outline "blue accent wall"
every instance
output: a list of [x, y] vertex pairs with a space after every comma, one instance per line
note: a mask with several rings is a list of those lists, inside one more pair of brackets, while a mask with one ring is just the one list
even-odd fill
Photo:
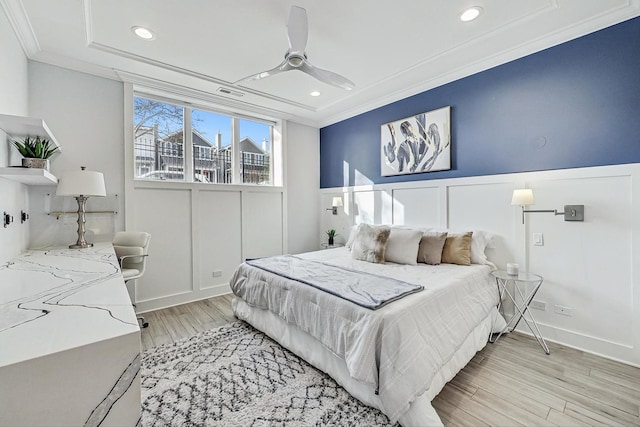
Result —
[[[321, 188], [384, 183], [607, 165], [640, 162], [640, 17], [630, 20], [574, 40], [373, 110], [320, 129], [320, 158]], [[380, 172], [380, 125], [441, 107], [451, 105], [452, 170], [382, 178]]]

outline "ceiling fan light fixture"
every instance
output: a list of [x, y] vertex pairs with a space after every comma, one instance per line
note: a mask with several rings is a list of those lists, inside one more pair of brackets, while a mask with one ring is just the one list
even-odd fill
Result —
[[140, 38], [146, 40], [154, 40], [156, 37], [154, 32], [147, 28], [139, 26], [133, 26], [131, 29], [134, 34]]
[[478, 6], [474, 6], [467, 9], [460, 14], [460, 20], [464, 22], [468, 22], [473, 20], [477, 18], [482, 12], [484, 10], [480, 7]]
[[287, 61], [289, 65], [295, 68], [299, 67], [304, 63], [305, 59], [303, 56], [297, 55], [291, 55], [287, 57]]

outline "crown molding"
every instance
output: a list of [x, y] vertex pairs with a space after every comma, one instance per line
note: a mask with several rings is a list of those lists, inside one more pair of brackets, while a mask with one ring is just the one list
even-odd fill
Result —
[[[370, 102], [358, 103], [357, 107], [349, 108], [338, 113], [322, 117], [318, 122], [318, 127], [325, 127], [389, 104], [452, 82], [524, 57], [561, 44], [625, 21], [640, 16], [640, 0], [628, 0], [625, 5], [619, 7], [545, 35], [513, 48], [505, 50], [477, 61], [471, 62], [429, 80], [391, 92]], [[402, 76], [416, 68], [427, 65], [447, 53], [463, 47], [459, 45], [446, 52], [440, 53], [417, 65], [401, 71], [386, 79], [364, 89], [372, 89], [392, 79], [402, 80]], [[498, 30], [474, 39], [473, 43], [480, 43]], [[553, 0], [547, 9], [558, 7], [557, 0]], [[334, 104], [320, 109], [319, 113], [335, 105], [340, 103]]]
[[23, 50], [28, 58], [32, 59], [41, 49], [23, 5], [20, 0], [0, 0], [0, 5], [4, 11]]

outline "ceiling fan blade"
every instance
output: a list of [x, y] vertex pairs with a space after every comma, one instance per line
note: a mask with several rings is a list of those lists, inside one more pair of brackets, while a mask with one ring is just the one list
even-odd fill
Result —
[[290, 52], [295, 52], [304, 53], [308, 39], [308, 20], [306, 10], [298, 6], [292, 6], [290, 10], [289, 18], [287, 26]]
[[355, 84], [348, 79], [336, 73], [326, 70], [315, 67], [308, 61], [305, 61], [305, 63], [297, 69], [306, 73], [312, 76], [321, 81], [326, 83], [349, 91], [355, 89]]
[[268, 77], [287, 71], [293, 68], [289, 64], [286, 58], [283, 62], [276, 67], [270, 70], [265, 71], [252, 75], [248, 76], [237, 81], [232, 84], [237, 84], [242, 83], [259, 80]]

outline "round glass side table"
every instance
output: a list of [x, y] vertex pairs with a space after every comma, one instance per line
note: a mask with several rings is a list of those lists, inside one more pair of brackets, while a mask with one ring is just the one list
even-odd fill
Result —
[[321, 243], [322, 250], [323, 249], [329, 249], [341, 247], [346, 246], [343, 244], [337, 243], [331, 244], [331, 245], [325, 242], [326, 243]]
[[511, 275], [502, 270], [498, 270], [491, 273], [496, 280], [499, 296], [498, 311], [502, 306], [502, 301], [505, 294], [513, 304], [514, 308], [514, 314], [500, 333], [490, 335], [489, 343], [495, 343], [504, 333], [512, 331], [516, 328], [519, 322], [523, 319], [538, 342], [546, 354], [549, 355], [550, 351], [541, 333], [533, 315], [530, 309], [530, 304], [543, 282], [543, 277], [539, 275], [527, 272], [521, 272], [516, 275]]

